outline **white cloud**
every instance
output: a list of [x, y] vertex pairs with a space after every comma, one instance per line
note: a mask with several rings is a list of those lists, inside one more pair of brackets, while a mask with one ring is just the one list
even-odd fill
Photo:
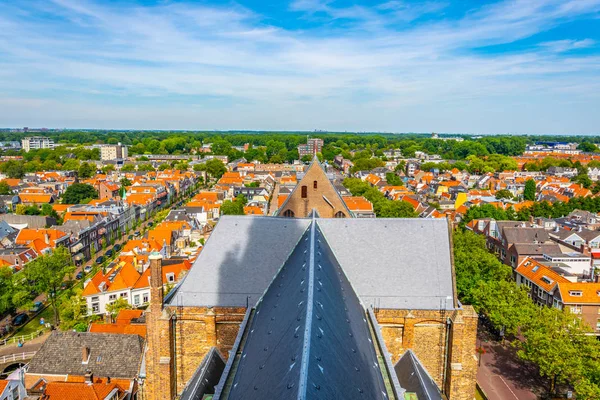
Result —
[[[506, 1], [470, 11], [460, 20], [443, 19], [406, 26], [405, 22], [445, 10], [446, 2], [415, 3], [392, 0], [375, 7], [336, 7], [334, 2], [297, 0], [289, 8], [308, 17], [326, 18], [321, 28], [290, 29], [234, 3], [226, 7], [166, 2], [150, 7], [128, 6], [89, 0], [54, 0], [0, 5], [0, 28], [0, 65], [0, 99], [31, 97], [47, 99], [41, 103], [31, 102], [44, 110], [33, 114], [40, 122], [81, 121], [81, 116], [91, 117], [90, 123], [136, 128], [143, 124], [163, 124], [173, 128], [342, 129], [428, 130], [428, 118], [446, 123], [435, 130], [470, 130], [468, 115], [478, 110], [498, 119], [496, 110], [482, 109], [478, 102], [509, 108], [510, 101], [540, 100], [531, 107], [551, 109], [563, 104], [598, 98], [598, 90], [588, 82], [598, 79], [600, 60], [596, 54], [563, 56], [565, 51], [596, 46], [593, 39], [565, 39], [542, 43], [538, 47], [516, 54], [489, 54], [473, 52], [472, 48], [520, 40], [572, 19], [600, 11], [600, 1], [517, 0]], [[35, 125], [26, 120], [17, 124], [14, 118], [33, 118], [24, 102], [0, 109], [0, 125]], [[530, 121], [520, 110], [521, 119], [513, 122], [524, 130], [543, 125], [537, 118]], [[146, 105], [144, 99], [165, 98], [164, 108]], [[502, 121], [491, 120], [485, 131], [492, 132], [507, 122], [505, 117]], [[39, 18], [35, 12], [41, 10], [54, 19]], [[334, 25], [338, 20], [351, 21], [351, 25]], [[440, 103], [449, 107], [454, 113], [440, 110]], [[599, 121], [588, 116], [590, 128]]]

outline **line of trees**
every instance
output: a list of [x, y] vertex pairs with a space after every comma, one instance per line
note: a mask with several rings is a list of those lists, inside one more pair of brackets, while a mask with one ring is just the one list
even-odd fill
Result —
[[516, 212], [511, 206], [504, 210], [489, 204], [485, 204], [478, 206], [473, 206], [467, 210], [462, 221], [463, 225], [475, 219], [488, 218], [492, 218], [498, 220], [510, 220], [527, 221], [530, 217], [561, 218], [576, 210], [589, 211], [593, 213], [600, 213], [600, 197], [575, 197], [566, 202], [559, 201], [552, 203], [545, 201], [535, 202], [530, 206], [521, 208]]
[[538, 366], [540, 375], [548, 380], [548, 393], [553, 396], [562, 384], [571, 387], [577, 392], [577, 399], [600, 399], [600, 344], [591, 333], [591, 329], [577, 316], [569, 312], [547, 307], [538, 307], [528, 296], [527, 289], [517, 286], [514, 281], [511, 268], [503, 264], [492, 254], [487, 251], [484, 237], [469, 231], [458, 230], [453, 234], [457, 292], [462, 302], [472, 304], [479, 313], [485, 315], [496, 329], [503, 331], [517, 348], [519, 357]]

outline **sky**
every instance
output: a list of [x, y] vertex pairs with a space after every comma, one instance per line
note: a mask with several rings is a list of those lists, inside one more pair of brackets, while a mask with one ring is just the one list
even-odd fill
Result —
[[422, 1], [385, 0], [381, 1], [274, 0], [222, 1], [114, 0], [0, 0], [0, 127], [96, 128], [105, 129], [280, 130], [310, 130], [389, 132], [439, 132], [485, 134], [600, 134], [600, 0]]

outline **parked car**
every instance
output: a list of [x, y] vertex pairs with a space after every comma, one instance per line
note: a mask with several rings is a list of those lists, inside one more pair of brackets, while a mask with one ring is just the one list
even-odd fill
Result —
[[76, 279], [79, 280], [83, 278], [83, 272], [81, 271], [76, 274]]
[[22, 325], [26, 322], [28, 318], [27, 314], [23, 313], [20, 313], [13, 318], [12, 325], [14, 326], [18, 326]]
[[131, 234], [128, 236], [128, 240], [132, 240], [134, 236]]
[[148, 226], [152, 227], [154, 224], [151, 220], [148, 224]]
[[33, 306], [30, 310], [30, 312], [36, 313], [42, 309], [43, 307], [43, 303], [38, 301], [39, 302], [35, 302]]
[[86, 273], [88, 273], [92, 271], [92, 266], [90, 265], [88, 265], [84, 267], [85, 274]]
[[115, 244], [115, 246], [113, 248], [114, 251], [117, 252], [121, 250], [122, 246], [119, 244]]
[[133, 234], [137, 237], [141, 235], [139, 231], [137, 231]]
[[98, 256], [100, 257], [97, 257], [95, 261], [97, 263], [95, 264], [99, 264], [103, 263], [104, 259], [104, 257], [102, 256]]

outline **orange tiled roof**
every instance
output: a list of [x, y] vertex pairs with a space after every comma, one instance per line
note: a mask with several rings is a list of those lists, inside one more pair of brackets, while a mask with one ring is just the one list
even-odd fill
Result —
[[23, 203], [30, 204], [41, 204], [50, 203], [52, 196], [51, 194], [19, 194], [20, 201]]
[[[568, 282], [560, 282], [558, 285], [562, 301], [566, 304], [600, 304], [600, 283], [588, 282]], [[581, 295], [573, 295], [576, 293], [581, 293]]]
[[123, 388], [114, 382], [108, 383], [96, 383], [90, 384], [83, 382], [61, 382], [56, 381], [52, 382], [48, 382], [45, 389], [43, 400], [97, 400], [104, 399], [115, 389], [117, 389], [120, 397], [124, 392]]
[[18, 186], [21, 182], [21, 180], [20, 179], [16, 179], [8, 178], [1, 181], [6, 183], [11, 187]]
[[348, 207], [349, 210], [354, 211], [373, 211], [373, 207], [372, 203], [362, 196], [347, 196], [342, 198]]
[[49, 245], [53, 247], [56, 245], [56, 240], [66, 236], [66, 233], [55, 229], [35, 229], [25, 228], [20, 231], [15, 240], [15, 243], [21, 245], [27, 245], [36, 240], [40, 240], [45, 243], [46, 239], [46, 234], [48, 237]]
[[149, 240], [153, 240], [159, 243], [166, 243], [167, 245], [171, 245], [173, 233], [173, 229], [162, 229], [158, 227], [149, 231], [148, 232], [148, 238]]
[[569, 281], [565, 278], [544, 265], [528, 257], [516, 268], [516, 272], [525, 277], [538, 286], [548, 292], [552, 291], [557, 283], [568, 283]]
[[[82, 293], [82, 296], [87, 296], [99, 293], [101, 284], [104, 283], [106, 292], [120, 290], [133, 287], [140, 277], [139, 272], [129, 263], [121, 262], [104, 275], [101, 269], [92, 278], [85, 287]], [[114, 273], [115, 275], [112, 281], [108, 278]]]
[[381, 180], [382, 179], [377, 176], [372, 174], [368, 174], [365, 179], [365, 181], [366, 181], [372, 185], [377, 185]]
[[244, 206], [243, 211], [244, 209], [244, 214], [249, 215], [263, 215], [263, 211], [261, 207], [255, 206]]
[[129, 204], [130, 205], [146, 205], [150, 203], [155, 199], [155, 195], [153, 194], [143, 194], [141, 193], [137, 194], [133, 193], [135, 194], [128, 194], [125, 200], [125, 202]]

